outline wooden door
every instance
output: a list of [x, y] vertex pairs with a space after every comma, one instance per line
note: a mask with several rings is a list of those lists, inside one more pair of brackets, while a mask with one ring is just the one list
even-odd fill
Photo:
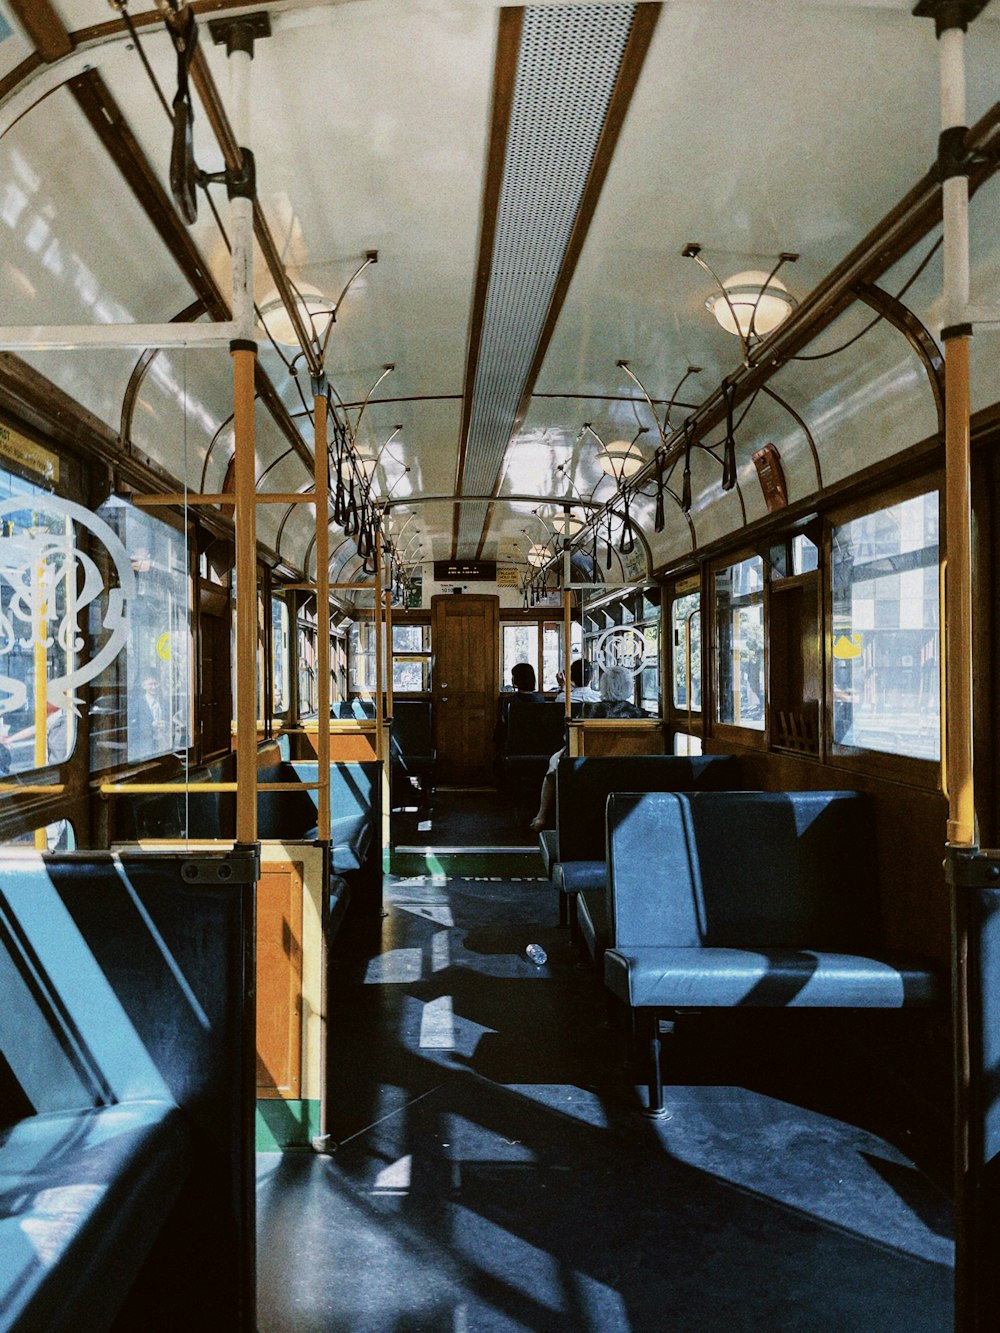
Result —
[[440, 595], [432, 598], [433, 688], [437, 781], [458, 785], [481, 785], [491, 781], [493, 753], [493, 735], [498, 687], [498, 665], [499, 599], [493, 595]]

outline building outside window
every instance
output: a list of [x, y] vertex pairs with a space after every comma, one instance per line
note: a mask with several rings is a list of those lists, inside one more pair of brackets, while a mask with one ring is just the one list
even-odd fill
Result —
[[715, 625], [716, 715], [719, 722], [762, 731], [765, 725], [764, 565], [761, 557], [755, 556], [716, 571], [714, 578], [715, 608]]
[[940, 757], [940, 725], [939, 508], [937, 492], [927, 493], [834, 527], [832, 538], [832, 642], [833, 738], [835, 745], [936, 760]]

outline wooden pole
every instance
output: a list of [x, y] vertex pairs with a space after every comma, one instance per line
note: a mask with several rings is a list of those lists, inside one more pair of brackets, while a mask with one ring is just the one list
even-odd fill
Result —
[[316, 518], [317, 667], [318, 687], [318, 712], [317, 753], [320, 787], [317, 832], [320, 841], [329, 840], [331, 828], [330, 803], [330, 724], [331, 702], [330, 657], [330, 612], [328, 475], [327, 424], [328, 409], [324, 377], [314, 380], [314, 439]]
[[235, 494], [236, 577], [237, 583], [236, 610], [236, 733], [237, 794], [236, 823], [237, 843], [244, 844], [257, 842], [256, 748], [257, 694], [257, 582], [256, 577], [255, 384], [256, 344], [239, 339], [231, 345], [234, 379]]
[[944, 777], [949, 800], [948, 842], [954, 846], [969, 847], [976, 845], [973, 769], [971, 498], [970, 473], [969, 382], [969, 336], [955, 336], [946, 341], [946, 530], [947, 544], [945, 640], [946, 745], [943, 749]]

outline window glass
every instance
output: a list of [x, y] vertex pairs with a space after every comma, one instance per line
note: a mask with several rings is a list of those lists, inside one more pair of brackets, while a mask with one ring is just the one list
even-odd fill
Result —
[[290, 693], [290, 675], [289, 617], [287, 603], [283, 597], [273, 597], [271, 605], [272, 623], [273, 701], [274, 713], [283, 714], [289, 710], [291, 702]]
[[[87, 599], [95, 598], [111, 620], [116, 619], [98, 570], [86, 550], [88, 515], [43, 488], [0, 470], [0, 753], [0, 777], [67, 760], [73, 751], [76, 733], [75, 694], [81, 680], [79, 653], [85, 642], [79, 633]], [[113, 640], [118, 631], [111, 625], [107, 640]]]
[[429, 669], [429, 658], [417, 657], [393, 656], [393, 689], [395, 693], [424, 692], [430, 690]]
[[763, 585], [764, 575], [762, 558], [756, 556], [717, 571], [715, 579], [717, 717], [719, 721], [757, 730], [764, 729], [764, 674], [765, 670]]
[[[507, 692], [513, 690], [511, 675], [512, 668], [519, 663], [527, 663], [531, 665], [536, 674], [536, 686], [538, 673], [538, 656], [539, 624], [533, 620], [514, 623], [504, 623], [501, 627], [501, 690]], [[554, 680], [555, 671], [552, 672], [553, 680], [551, 688], [556, 688]]]
[[557, 674], [560, 669], [562, 656], [563, 622], [546, 622], [543, 627], [543, 650], [542, 673], [539, 688], [545, 691], [554, 691], [558, 689]]
[[426, 692], [430, 690], [431, 644], [431, 626], [425, 623], [411, 624], [399, 624], [394, 622], [392, 626], [392, 640], [393, 650], [392, 671], [393, 689], [395, 693], [407, 693]]
[[298, 624], [298, 709], [300, 717], [316, 712], [317, 706], [316, 635], [315, 626], [300, 618]]
[[400, 624], [394, 623], [392, 627], [393, 653], [418, 653], [430, 651], [430, 624]]
[[375, 627], [371, 618], [351, 623], [349, 631], [349, 688], [351, 693], [362, 693], [373, 697], [376, 691]]
[[702, 737], [682, 732], [674, 732], [674, 754], [694, 756], [702, 754]]
[[[97, 513], [120, 538], [134, 574], [135, 594], [129, 609], [127, 639], [124, 651], [95, 683], [95, 698], [91, 713], [91, 763], [96, 769], [125, 760], [133, 762], [189, 748], [191, 741], [190, 614], [190, 584], [187, 546], [184, 533], [113, 496]], [[100, 637], [99, 610], [91, 609], [91, 638], [96, 642]]]
[[[700, 590], [673, 599], [671, 611], [672, 641], [672, 696], [674, 708], [684, 710], [701, 711], [701, 631]], [[690, 682], [687, 674], [690, 659]]]
[[805, 534], [798, 534], [792, 540], [792, 560], [793, 574], [798, 575], [816, 570], [818, 566], [818, 548]]
[[934, 760], [940, 756], [938, 495], [933, 491], [833, 528], [833, 739], [838, 744]]

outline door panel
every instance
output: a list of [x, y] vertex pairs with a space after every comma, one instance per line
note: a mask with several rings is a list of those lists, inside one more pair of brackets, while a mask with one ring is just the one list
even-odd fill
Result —
[[492, 766], [492, 743], [498, 685], [498, 650], [499, 600], [496, 596], [462, 595], [435, 596], [432, 600], [433, 689], [438, 782], [476, 786], [490, 781]]

